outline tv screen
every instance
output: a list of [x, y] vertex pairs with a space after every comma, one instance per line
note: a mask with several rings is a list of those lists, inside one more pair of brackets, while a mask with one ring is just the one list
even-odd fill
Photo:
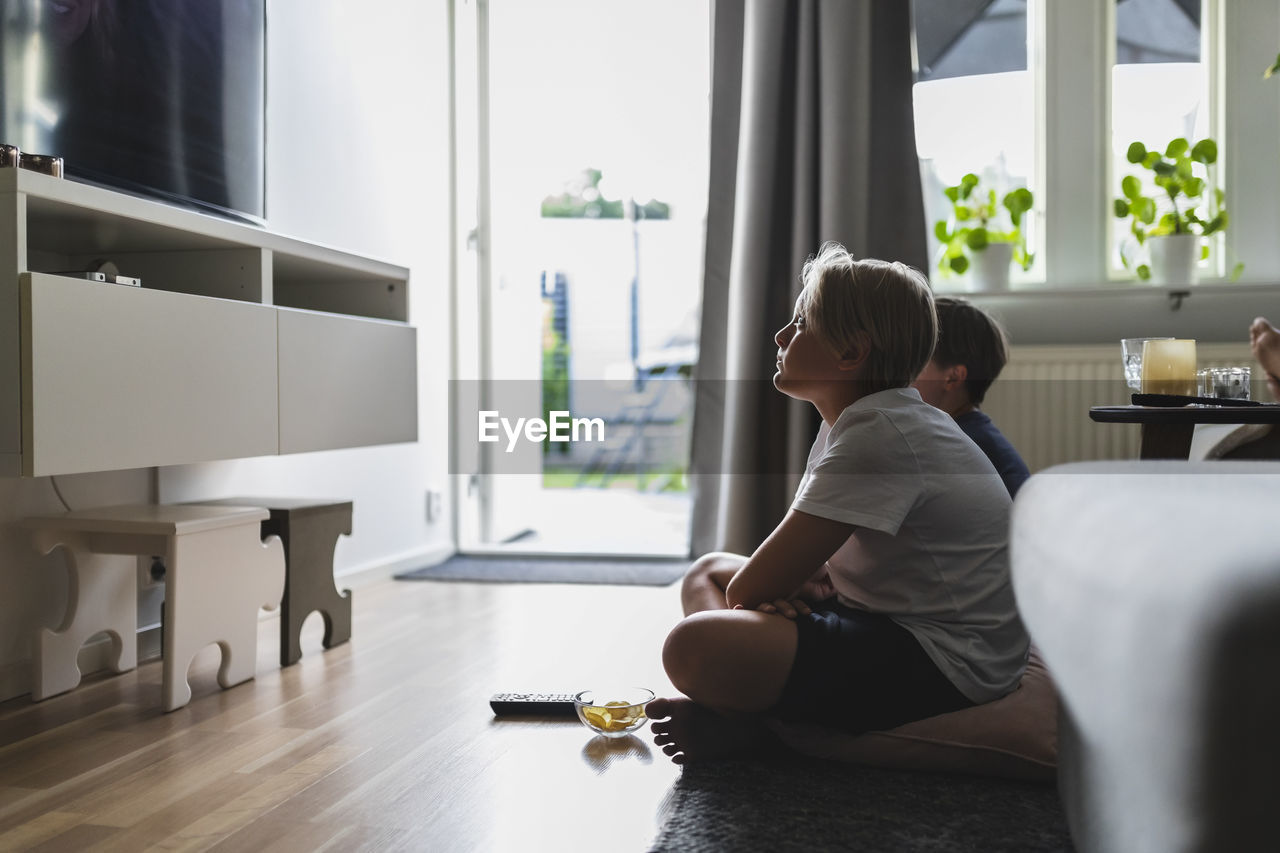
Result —
[[265, 0], [4, 0], [0, 57], [4, 74], [0, 141], [19, 146], [24, 152], [63, 157], [65, 176], [261, 224], [265, 217]]

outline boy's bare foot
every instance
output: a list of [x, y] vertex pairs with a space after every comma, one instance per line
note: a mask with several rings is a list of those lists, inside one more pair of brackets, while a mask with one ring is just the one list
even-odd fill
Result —
[[761, 723], [750, 719], [722, 716], [686, 698], [658, 698], [646, 705], [646, 715], [650, 718], [655, 743], [678, 765], [693, 761], [759, 753], [773, 745], [774, 737]]

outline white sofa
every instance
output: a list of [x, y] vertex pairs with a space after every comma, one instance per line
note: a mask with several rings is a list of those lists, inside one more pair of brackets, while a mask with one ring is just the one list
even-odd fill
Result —
[[1025, 622], [1056, 683], [1060, 697], [1059, 787], [1075, 843], [1080, 851], [1114, 853], [1279, 850], [1280, 841], [1280, 462], [1134, 462], [1064, 464], [1038, 473], [1021, 489], [1012, 514], [1011, 545], [1014, 586]]

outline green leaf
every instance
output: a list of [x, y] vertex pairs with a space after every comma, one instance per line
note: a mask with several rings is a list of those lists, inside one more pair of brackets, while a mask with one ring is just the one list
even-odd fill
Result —
[[1223, 189], [1219, 187], [1215, 187], [1215, 199], [1217, 206], [1222, 207], [1225, 203], [1225, 193]]
[[979, 227], [972, 230], [968, 235], [965, 242], [968, 248], [977, 251], [986, 248], [990, 241], [987, 229]]
[[958, 274], [963, 274], [967, 269], [969, 265], [969, 260], [963, 255], [951, 258], [949, 262], [951, 269]]
[[1141, 181], [1135, 176], [1130, 175], [1123, 178], [1122, 183], [1122, 191], [1127, 198], [1136, 201], [1142, 197], [1142, 188]]
[[1156, 213], [1156, 206], [1154, 200], [1148, 197], [1144, 197], [1137, 199], [1134, 204], [1135, 215], [1141, 222], [1148, 225], [1155, 221]]
[[1176, 165], [1165, 160], [1160, 160], [1152, 166], [1153, 171], [1159, 176], [1166, 176], [1173, 175], [1176, 171]]
[[940, 242], [946, 244], [950, 238], [946, 220], [940, 220], [935, 223], [934, 230], [934, 235]]
[[1034, 200], [1031, 191], [1024, 187], [1016, 189], [1005, 195], [1002, 202], [1005, 207], [1010, 213], [1015, 226], [1019, 224], [1021, 215], [1032, 209]]
[[1170, 212], [1165, 214], [1161, 217], [1157, 227], [1168, 234], [1177, 231], [1178, 221], [1176, 215]]
[[962, 177], [960, 187], [960, 194], [962, 199], [967, 199], [980, 181], [976, 174], [968, 173]]
[[1201, 246], [1200, 256], [1200, 260], [1207, 260], [1210, 254], [1210, 250], [1209, 245], [1205, 244]]
[[1127, 155], [1128, 162], [1136, 164], [1142, 162], [1147, 155], [1147, 151], [1142, 142], [1132, 142], [1127, 150]]
[[1145, 168], [1150, 169], [1154, 166], [1154, 164], [1160, 161], [1161, 157], [1159, 153], [1153, 151], [1148, 153], [1142, 161], [1142, 164]]
[[1218, 154], [1217, 144], [1212, 138], [1205, 138], [1196, 143], [1191, 152], [1191, 158], [1197, 161], [1208, 165], [1216, 162]]
[[[1244, 268], [1243, 262], [1237, 262], [1234, 266], [1230, 275], [1230, 280], [1233, 281], [1237, 280], [1243, 272]], [[1278, 64], [1280, 64], [1280, 58], [1278, 58]]]
[[1175, 159], [1179, 158], [1185, 154], [1190, 146], [1188, 141], [1185, 138], [1179, 137], [1171, 141], [1168, 145], [1165, 152], [1165, 156], [1171, 159]]
[[1151, 274], [1149, 266], [1145, 264], [1137, 266], [1136, 272], [1139, 278], [1144, 281], [1149, 280]]
[[1267, 79], [1277, 73], [1280, 73], [1280, 54], [1278, 54], [1275, 63], [1264, 71], [1263, 78]]
[[1202, 178], [1195, 177], [1191, 177], [1184, 181], [1183, 190], [1188, 197], [1193, 199], [1201, 197], [1205, 184]]
[[1175, 169], [1177, 174], [1184, 182], [1189, 180], [1193, 177], [1191, 161], [1187, 159], [1181, 159], [1177, 161]]
[[1114, 215], [1118, 218], [1124, 218], [1128, 216], [1130, 212], [1130, 207], [1129, 202], [1125, 199], [1115, 199], [1113, 203], [1114, 209]]
[[1226, 211], [1220, 211], [1214, 218], [1204, 225], [1203, 234], [1207, 236], [1217, 232], [1226, 228], [1228, 223], [1228, 216]]
[[1032, 197], [1030, 192], [1024, 188], [1006, 194], [1002, 201], [1004, 207], [1008, 210], [1011, 222], [1016, 228], [1020, 226], [1022, 215], [1031, 209], [1032, 203]]
[[949, 200], [954, 204], [958, 201], [960, 188], [956, 186], [944, 188], [944, 193]]
[[957, 205], [955, 208], [955, 217], [957, 221], [967, 221], [973, 218], [973, 213], [970, 207], [963, 205]]

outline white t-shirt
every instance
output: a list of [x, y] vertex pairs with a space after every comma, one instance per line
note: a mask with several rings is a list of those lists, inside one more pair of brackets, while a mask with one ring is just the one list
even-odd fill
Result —
[[822, 424], [791, 508], [856, 526], [854, 533], [828, 561], [829, 575], [842, 603], [889, 616], [913, 634], [936, 665], [966, 697], [978, 704], [993, 700], [1013, 690], [1024, 668], [1029, 641], [1017, 612], [1010, 579], [1007, 544], [1011, 502], [1004, 484], [988, 459], [947, 414], [923, 402], [915, 388], [897, 388], [870, 394], [846, 408], [832, 426]]

